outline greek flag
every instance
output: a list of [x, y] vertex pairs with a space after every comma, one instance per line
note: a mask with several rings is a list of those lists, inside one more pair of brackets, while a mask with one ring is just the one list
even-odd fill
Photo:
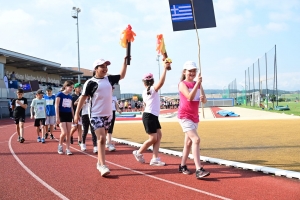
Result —
[[170, 8], [172, 20], [174, 22], [185, 21], [189, 21], [193, 20], [192, 9], [191, 5], [189, 4], [178, 4], [176, 5], [171, 5]]

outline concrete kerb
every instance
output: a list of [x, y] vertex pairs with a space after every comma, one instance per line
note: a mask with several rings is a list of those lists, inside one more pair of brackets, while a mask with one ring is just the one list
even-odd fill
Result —
[[[221, 159], [208, 157], [204, 156], [200, 156], [200, 160], [204, 161], [202, 162], [207, 162], [215, 164], [228, 166], [242, 169], [246, 170], [250, 170], [267, 174], [271, 174], [277, 176], [283, 176], [283, 177], [299, 179], [300, 181], [300, 173], [298, 172], [285, 170], [274, 168], [256, 165], [244, 163]], [[115, 138], [112, 138], [113, 141], [118, 143], [127, 145], [139, 148], [143, 145], [138, 143]], [[159, 148], [159, 152], [162, 153], [180, 157], [182, 157], [182, 152], [175, 151], [167, 149], [161, 148]], [[191, 153], [188, 158], [193, 159], [193, 155]], [[152, 146], [147, 149], [152, 151]]]

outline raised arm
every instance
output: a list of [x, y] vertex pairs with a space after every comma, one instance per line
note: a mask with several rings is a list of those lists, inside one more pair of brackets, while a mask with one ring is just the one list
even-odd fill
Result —
[[170, 67], [170, 63], [167, 63], [167, 61], [164, 65], [164, 67], [162, 75], [158, 83], [154, 86], [154, 90], [157, 92], [163, 85], [165, 81], [166, 76], [167, 68]]
[[125, 57], [124, 60], [122, 68], [120, 74], [120, 80], [124, 78], [125, 78], [126, 73], [127, 69], [127, 66], [126, 61], [127, 57]]

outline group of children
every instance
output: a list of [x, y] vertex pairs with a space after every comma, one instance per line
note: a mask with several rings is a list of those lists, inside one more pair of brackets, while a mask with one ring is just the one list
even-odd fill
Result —
[[[37, 128], [38, 142], [45, 142], [46, 135], [43, 127], [42, 130], [42, 139], [39, 135], [39, 127], [50, 124], [50, 129], [54, 124], [59, 124], [61, 131], [58, 147], [58, 153], [63, 155], [63, 143], [65, 139], [66, 147], [66, 154], [71, 156], [70, 146], [72, 135], [78, 129], [78, 141], [82, 151], [86, 149], [85, 143], [86, 137], [89, 127], [91, 129], [94, 147], [93, 152], [98, 154], [98, 161], [96, 167], [100, 172], [102, 177], [107, 175], [111, 172], [105, 164], [105, 145], [114, 149], [111, 145], [111, 135], [113, 127], [115, 115], [115, 111], [121, 112], [117, 103], [117, 99], [112, 97], [113, 89], [113, 85], [117, 83], [126, 76], [127, 65], [125, 56], [123, 65], [119, 75], [107, 75], [108, 67], [111, 62], [100, 58], [93, 63], [94, 72], [94, 76], [85, 82], [81, 91], [81, 84], [75, 84], [71, 81], [66, 81], [63, 86], [61, 91], [52, 100], [50, 90], [47, 89], [47, 98], [43, 98], [43, 90], [37, 91], [36, 97], [31, 104], [31, 119], [35, 111], [35, 125]], [[178, 169], [180, 173], [187, 174], [192, 174], [187, 167], [186, 162], [191, 149], [193, 155], [196, 168], [196, 178], [200, 179], [209, 175], [210, 173], [204, 170], [200, 162], [200, 151], [199, 153], [200, 138], [197, 132], [199, 119], [198, 110], [200, 100], [203, 104], [207, 101], [202, 86], [202, 79], [201, 74], [197, 75], [197, 68], [194, 62], [189, 61], [184, 64], [181, 80], [178, 87], [179, 88], [180, 102], [178, 113], [179, 122], [185, 135], [184, 145], [181, 162]], [[171, 63], [165, 61], [163, 73], [159, 81], [155, 85], [152, 73], [146, 74], [143, 78], [145, 89], [142, 94], [145, 107], [142, 117], [145, 130], [149, 137], [138, 150], [133, 151], [133, 155], [136, 160], [141, 163], [146, 163], [142, 153], [147, 150], [150, 146], [153, 146], [153, 154], [149, 165], [156, 166], [164, 166], [166, 163], [159, 158], [158, 153], [162, 136], [161, 127], [159, 120], [160, 106], [160, 97], [158, 92], [165, 82], [167, 71]], [[24, 133], [25, 111], [27, 107], [27, 99], [23, 97], [21, 89], [17, 92], [18, 98], [12, 101], [12, 105], [15, 112], [14, 115], [20, 142], [24, 142]], [[54, 114], [45, 108], [51, 104], [55, 107]], [[84, 129], [82, 136], [79, 132], [82, 124]], [[71, 94], [75, 86], [75, 93], [72, 98]], [[51, 132], [49, 137], [54, 137]], [[56, 122], [52, 123], [55, 118]], [[111, 106], [113, 101], [113, 109]]]

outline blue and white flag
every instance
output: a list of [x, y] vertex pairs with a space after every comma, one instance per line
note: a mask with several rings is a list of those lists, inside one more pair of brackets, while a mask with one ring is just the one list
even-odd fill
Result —
[[170, 8], [172, 20], [173, 22], [186, 21], [192, 21], [193, 19], [192, 9], [191, 4], [179, 4], [175, 5], [170, 5]]

